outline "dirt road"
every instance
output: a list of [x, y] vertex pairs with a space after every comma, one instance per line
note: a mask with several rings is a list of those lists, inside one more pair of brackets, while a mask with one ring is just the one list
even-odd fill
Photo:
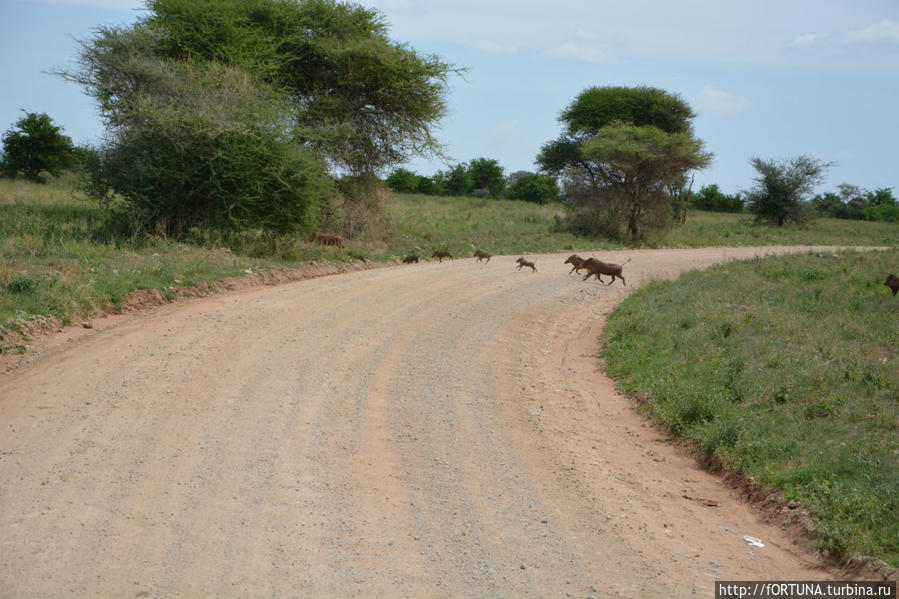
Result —
[[[0, 378], [0, 595], [7, 597], [77, 596], [116, 597], [298, 596], [303, 597], [713, 597], [713, 580], [797, 580], [830, 578], [813, 555], [801, 551], [723, 485], [646, 423], [597, 369], [598, 338], [607, 312], [642, 280], [780, 249], [729, 249], [612, 251], [598, 256], [611, 262], [633, 259], [623, 270], [629, 286], [586, 283], [568, 272], [562, 255], [532, 255], [540, 272], [516, 271], [515, 256], [385, 268], [215, 296], [133, 315], [50, 350]], [[747, 545], [746, 535], [762, 540], [764, 548]]]

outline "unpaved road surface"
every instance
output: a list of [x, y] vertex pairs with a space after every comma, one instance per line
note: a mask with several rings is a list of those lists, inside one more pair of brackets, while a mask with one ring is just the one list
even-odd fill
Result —
[[[514, 256], [384, 268], [220, 295], [132, 315], [96, 329], [0, 376], [0, 597], [224, 597], [231, 596], [318, 597], [712, 597], [714, 579], [821, 580], [832, 576], [813, 555], [800, 549], [725, 486], [633, 411], [633, 406], [597, 368], [598, 339], [606, 313], [641, 281], [736, 258], [789, 249], [727, 249], [607, 252], [598, 257], [615, 262], [633, 259], [623, 270], [629, 284], [600, 285], [569, 274], [562, 255], [534, 255], [539, 273], [515, 269]], [[764, 549], [746, 544], [746, 535], [762, 539]]]

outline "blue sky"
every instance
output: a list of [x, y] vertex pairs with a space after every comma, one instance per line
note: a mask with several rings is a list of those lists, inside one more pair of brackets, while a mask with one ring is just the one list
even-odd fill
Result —
[[[582, 90], [595, 85], [649, 85], [679, 94], [696, 110], [695, 133], [715, 156], [711, 166], [696, 174], [696, 187], [715, 182], [730, 193], [753, 186], [750, 157], [787, 158], [803, 154], [834, 163], [820, 192], [845, 182], [869, 189], [889, 187], [899, 194], [899, 0], [632, 0], [628, 2], [595, 0], [364, 0], [358, 3], [382, 11], [393, 39], [468, 70], [467, 75], [450, 79], [449, 113], [436, 132], [454, 163], [482, 157], [497, 159], [507, 172], [537, 169], [533, 161], [542, 144], [559, 136], [558, 115]], [[45, 72], [74, 64], [78, 39], [90, 38], [92, 26], [133, 24], [142, 0], [0, 0], [0, 130], [6, 131], [21, 115], [20, 109], [48, 113], [77, 144], [98, 141], [103, 133], [93, 102], [77, 87]], [[415, 159], [406, 167], [426, 176], [448, 167], [441, 160]]]

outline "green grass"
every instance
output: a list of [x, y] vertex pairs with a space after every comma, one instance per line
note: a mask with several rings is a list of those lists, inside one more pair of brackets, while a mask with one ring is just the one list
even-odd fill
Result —
[[289, 264], [284, 260], [256, 258], [236, 255], [212, 244], [208, 247], [194, 246], [158, 238], [146, 240], [112, 240], [106, 231], [104, 214], [97, 206], [80, 198], [67, 178], [43, 185], [22, 181], [0, 180], [0, 328], [11, 328], [35, 315], [55, 315], [67, 323], [77, 316], [121, 306], [130, 290], [191, 285], [252, 271], [282, 268]]
[[695, 441], [702, 452], [713, 454], [730, 467], [783, 490], [787, 498], [799, 501], [815, 519], [822, 547], [842, 556], [860, 554], [877, 556], [899, 566], [899, 300], [882, 284], [887, 273], [899, 271], [899, 253], [895, 251], [800, 255], [729, 263], [701, 272], [687, 272], [674, 282], [652, 282], [628, 297], [608, 319], [603, 356], [610, 372], [625, 390], [646, 398], [645, 409], [675, 432]]
[[558, 252], [589, 248], [609, 248], [621, 246], [611, 242], [583, 237], [561, 230], [559, 222], [565, 211], [560, 204], [542, 205], [519, 201], [433, 196], [410, 194], [396, 194], [388, 206], [389, 222], [386, 241], [391, 251], [398, 255], [417, 253], [430, 256], [434, 249], [446, 249], [458, 256], [470, 257], [477, 248], [499, 255]]
[[690, 211], [686, 223], [675, 227], [660, 243], [666, 247], [748, 246], [773, 245], [867, 245], [893, 247], [899, 245], [899, 223], [856, 221], [843, 219], [821, 218], [800, 226], [779, 227], [755, 224], [751, 215]]

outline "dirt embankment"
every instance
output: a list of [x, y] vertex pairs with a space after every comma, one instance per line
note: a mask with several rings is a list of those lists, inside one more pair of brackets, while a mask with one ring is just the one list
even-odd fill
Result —
[[112, 319], [75, 339], [46, 349], [29, 363], [0, 375], [0, 544], [0, 586], [8, 596], [401, 596], [405, 597], [560, 596], [714, 596], [714, 580], [823, 580], [840, 575], [743, 500], [741, 493], [699, 467], [695, 460], [634, 412], [632, 402], [596, 369], [597, 340], [607, 312], [644, 279], [788, 248], [615, 251], [599, 257], [616, 263], [632, 258], [625, 271], [629, 287], [584, 282], [569, 272], [562, 255], [531, 256], [540, 271], [518, 271], [513, 257], [494, 257], [487, 265], [468, 260], [378, 269], [221, 294]]

